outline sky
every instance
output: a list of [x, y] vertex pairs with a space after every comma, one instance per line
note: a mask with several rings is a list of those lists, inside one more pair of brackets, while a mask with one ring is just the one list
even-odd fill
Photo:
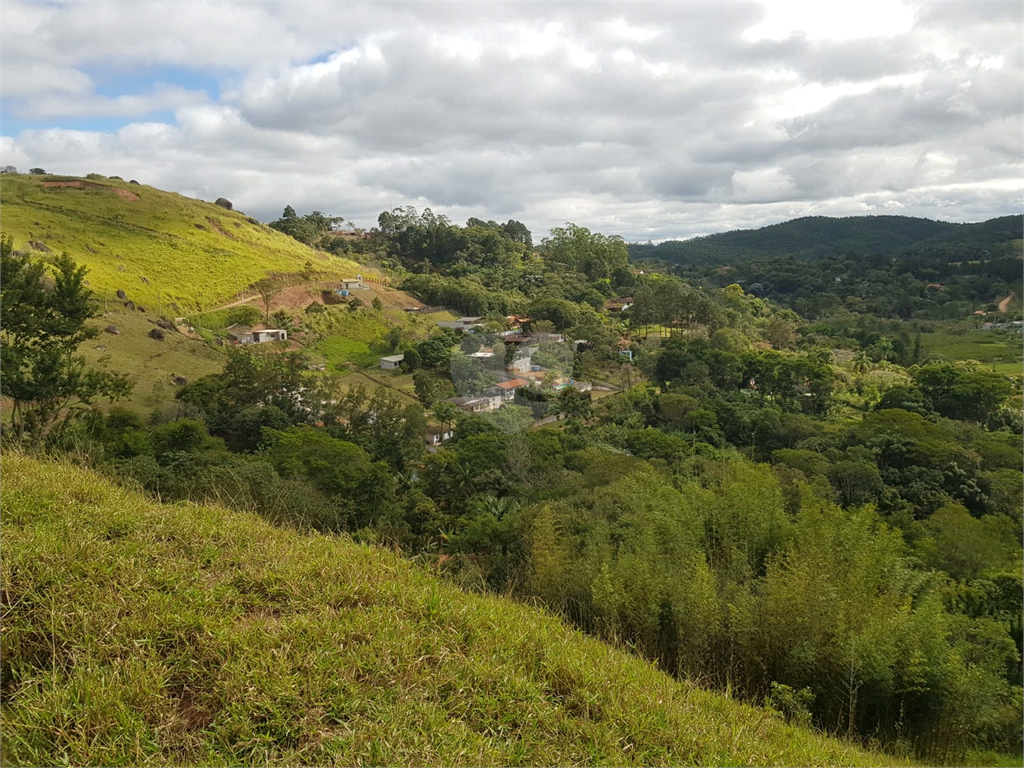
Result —
[[662, 240], [771, 224], [802, 216], [906, 215], [961, 222], [1024, 213], [1024, 4], [1013, 2], [677, 2], [432, 2], [398, 3], [145, 1], [34, 2], [3, 0], [0, 11], [0, 164], [72, 175], [114, 175], [208, 200], [225, 197], [238, 209], [267, 222], [291, 204], [300, 214], [316, 210], [371, 228], [380, 212], [396, 206], [428, 207], [461, 225], [469, 217], [526, 223], [538, 241], [553, 227], [569, 222], [631, 241]]

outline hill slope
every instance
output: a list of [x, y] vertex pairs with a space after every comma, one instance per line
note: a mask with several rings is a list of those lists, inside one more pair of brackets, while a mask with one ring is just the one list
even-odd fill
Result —
[[858, 751], [840, 742], [789, 726], [768, 713], [672, 680], [638, 659], [580, 635], [550, 616], [503, 599], [466, 595], [393, 555], [338, 539], [275, 528], [256, 518], [211, 507], [157, 504], [87, 471], [8, 454], [3, 459], [2, 729], [3, 761], [8, 764], [447, 764], [608, 764], [813, 765], [892, 764], [892, 758]]
[[746, 258], [767, 258], [789, 255], [810, 258], [828, 254], [844, 254], [851, 251], [858, 254], [896, 254], [918, 246], [934, 247], [946, 243], [1001, 242], [1021, 237], [1021, 220], [1020, 216], [1007, 216], [976, 224], [958, 224], [901, 216], [871, 216], [836, 218], [818, 216], [801, 218], [754, 230], [739, 230], [679, 241], [668, 241], [658, 244], [629, 244], [632, 259], [656, 259], [675, 263], [699, 265], [732, 263]]
[[88, 178], [4, 174], [0, 179], [3, 231], [14, 238], [14, 248], [44, 254], [66, 251], [88, 268], [90, 285], [101, 297], [113, 300], [116, 290], [124, 290], [130, 300], [149, 309], [162, 309], [166, 316], [181, 315], [228, 301], [240, 289], [271, 273], [298, 273], [311, 261], [315, 270], [331, 274], [356, 273], [361, 269], [353, 262], [316, 251], [279, 232], [246, 217], [243, 213], [148, 186], [99, 177]]

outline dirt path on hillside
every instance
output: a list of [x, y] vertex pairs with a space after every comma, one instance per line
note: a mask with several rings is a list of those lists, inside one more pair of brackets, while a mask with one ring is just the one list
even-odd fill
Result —
[[[296, 284], [285, 286], [272, 300], [270, 309], [271, 313], [283, 309], [290, 312], [300, 311], [312, 303], [324, 304], [321, 292], [338, 287], [339, 281], [323, 281], [307, 283], [297, 279]], [[401, 309], [407, 307], [421, 307], [422, 303], [407, 293], [367, 280], [367, 289], [352, 292], [348, 298], [361, 298], [366, 306], [371, 305], [374, 298], [380, 298], [385, 309]], [[210, 312], [256, 303], [262, 307], [262, 299], [257, 293], [216, 307], [205, 311]]]
[[40, 186], [52, 188], [67, 187], [81, 189], [101, 189], [113, 193], [126, 200], [136, 201], [141, 198], [131, 191], [115, 187], [99, 184], [73, 180], [71, 181], [42, 181]]
[[1008, 296], [1001, 300], [998, 304], [998, 310], [1001, 312], [1007, 312], [1010, 303], [1015, 297], [1015, 293], [1011, 292]]

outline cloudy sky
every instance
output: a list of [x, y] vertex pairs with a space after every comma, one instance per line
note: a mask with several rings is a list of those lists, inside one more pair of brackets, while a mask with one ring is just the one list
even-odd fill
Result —
[[2, 70], [0, 163], [61, 173], [115, 175], [210, 200], [223, 195], [248, 214], [270, 221], [289, 203], [302, 213], [315, 209], [370, 227], [381, 210], [400, 205], [432, 208], [460, 224], [470, 217], [522, 220], [539, 236], [565, 220], [632, 240], [663, 239], [764, 225], [804, 215], [900, 214], [972, 222], [1024, 210], [1024, 11], [1020, 2], [855, 2], [463, 3], [208, 2], [204, 0], [49, 2], [4, 1], [0, 7]]

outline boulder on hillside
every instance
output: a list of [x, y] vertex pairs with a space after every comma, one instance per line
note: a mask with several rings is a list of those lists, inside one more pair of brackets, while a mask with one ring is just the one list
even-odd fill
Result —
[[148, 334], [150, 338], [161, 341], [165, 340], [165, 335], [163, 331], [159, 328], [152, 328]]
[[148, 278], [147, 278], [144, 276], [140, 276], [140, 280], [145, 284], [148, 285], [149, 283]]
[[129, 300], [124, 302], [124, 307], [130, 311], [135, 311], [136, 308], [135, 303]]
[[156, 324], [160, 327], [166, 330], [171, 331], [177, 331], [176, 326], [169, 320], [162, 317], [156, 320]]
[[229, 210], [233, 210], [233, 205], [230, 201], [225, 198], [221, 197], [216, 200], [214, 204]]
[[107, 326], [104, 330], [108, 333], [112, 335], [119, 335], [121, 330], [115, 325], [112, 324]]
[[185, 386], [189, 383], [187, 378], [180, 376], [174, 375], [174, 383], [178, 386]]
[[125, 301], [127, 300], [127, 296], [125, 291], [123, 289], [119, 289], [116, 291], [116, 295], [120, 300]]
[[44, 243], [39, 241], [30, 241], [29, 244], [34, 250], [47, 253], [52, 253], [51, 249]]

